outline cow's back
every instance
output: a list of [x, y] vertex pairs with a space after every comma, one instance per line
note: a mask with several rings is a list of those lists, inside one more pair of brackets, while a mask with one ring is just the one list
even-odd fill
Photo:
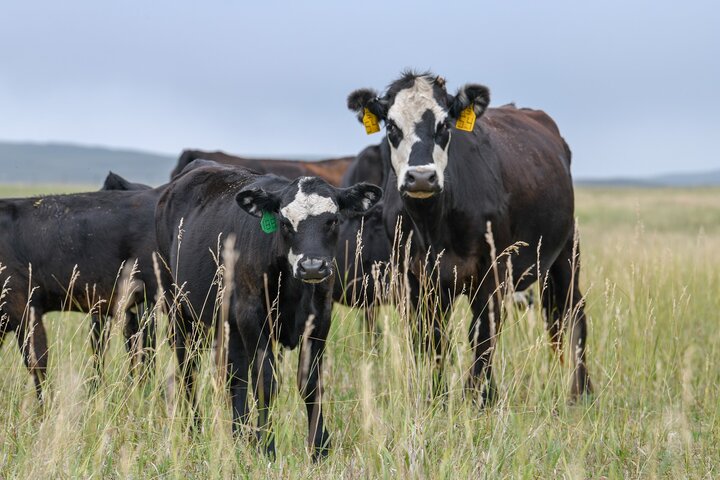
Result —
[[[40, 287], [32, 296], [48, 310], [56, 310], [62, 307], [68, 291], [72, 286], [75, 303], [66, 307], [87, 310], [100, 300], [107, 302], [114, 294], [118, 275], [123, 262], [138, 260], [139, 271], [136, 277], [151, 287], [156, 284], [152, 263], [152, 253], [155, 247], [153, 213], [158, 191], [149, 190], [140, 192], [110, 191], [5, 200], [0, 203], [1, 224], [12, 226], [0, 232], [0, 260], [6, 268], [2, 276], [11, 276], [11, 287], [28, 290], [28, 266], [32, 265], [33, 286]], [[71, 279], [77, 275], [73, 285]]]

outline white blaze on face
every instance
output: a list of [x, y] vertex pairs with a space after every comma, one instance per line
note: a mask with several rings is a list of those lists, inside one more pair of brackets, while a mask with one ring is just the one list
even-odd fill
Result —
[[331, 198], [322, 196], [315, 193], [306, 194], [302, 189], [303, 183], [311, 177], [303, 177], [298, 183], [298, 191], [293, 201], [281, 209], [280, 212], [285, 218], [289, 220], [296, 232], [298, 231], [298, 227], [301, 222], [311, 216], [316, 216], [325, 213], [338, 213], [338, 207]]
[[[322, 196], [315, 193], [308, 194], [302, 191], [303, 183], [310, 178], [305, 176], [298, 183], [298, 191], [293, 201], [280, 210], [281, 215], [287, 219], [292, 225], [293, 229], [297, 232], [301, 222], [312, 216], [316, 216], [325, 213], [338, 213], [338, 207], [331, 198]], [[293, 271], [293, 275], [297, 275], [298, 266], [304, 255], [303, 253], [295, 253], [291, 248], [288, 254], [288, 261]]]
[[446, 111], [438, 104], [433, 95], [433, 86], [430, 80], [423, 77], [417, 77], [412, 87], [400, 91], [396, 96], [393, 104], [388, 111], [388, 116], [402, 132], [403, 137], [396, 149], [390, 141], [391, 159], [398, 181], [398, 190], [403, 185], [408, 168], [434, 170], [438, 178], [438, 184], [442, 190], [444, 183], [444, 170], [447, 164], [449, 140], [444, 149], [435, 144], [432, 151], [433, 163], [419, 166], [409, 166], [409, 159], [413, 145], [422, 140], [415, 134], [415, 127], [422, 119], [425, 112], [429, 110], [433, 113], [436, 125], [444, 121], [448, 116]]

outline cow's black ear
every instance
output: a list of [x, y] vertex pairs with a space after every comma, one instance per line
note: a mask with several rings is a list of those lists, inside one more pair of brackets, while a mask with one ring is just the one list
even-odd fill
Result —
[[119, 175], [111, 171], [110, 170], [101, 189], [102, 190], [121, 190], [123, 191], [132, 189], [129, 182], [125, 179]]
[[345, 215], [362, 214], [368, 211], [381, 200], [383, 192], [380, 187], [366, 183], [360, 183], [348, 188], [340, 189], [340, 193], [338, 197], [338, 202], [341, 213]]
[[381, 120], [385, 120], [387, 117], [387, 106], [385, 101], [378, 97], [378, 93], [374, 90], [370, 89], [359, 89], [354, 91], [348, 96], [347, 103], [348, 109], [356, 113], [361, 124], [364, 114], [364, 109], [367, 108], [370, 112], [374, 114]]
[[248, 213], [257, 217], [262, 217], [263, 211], [275, 212], [279, 212], [280, 201], [273, 193], [267, 192], [259, 188], [252, 188], [240, 191], [236, 196], [236, 200], [239, 206], [245, 210]]
[[483, 115], [490, 102], [490, 93], [488, 88], [482, 85], [476, 84], [467, 84], [459, 89], [457, 93], [454, 97], [448, 96], [450, 106], [449, 111], [450, 116], [457, 119], [461, 112], [466, 108], [472, 105], [477, 118]]

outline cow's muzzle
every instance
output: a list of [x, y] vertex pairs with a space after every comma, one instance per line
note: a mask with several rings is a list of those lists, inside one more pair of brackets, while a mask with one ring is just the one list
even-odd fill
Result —
[[409, 168], [406, 172], [404, 181], [402, 185], [401, 190], [405, 195], [414, 198], [429, 198], [440, 192], [440, 187], [438, 175], [435, 169], [419, 168]]
[[327, 260], [319, 258], [305, 258], [298, 263], [296, 274], [297, 278], [304, 282], [311, 283], [319, 283], [329, 278], [332, 274], [332, 268]]

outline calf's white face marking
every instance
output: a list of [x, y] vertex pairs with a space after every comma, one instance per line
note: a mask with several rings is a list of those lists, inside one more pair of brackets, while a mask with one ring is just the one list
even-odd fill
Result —
[[289, 250], [288, 257], [288, 261], [292, 269], [293, 273], [294, 276], [297, 277], [297, 271], [299, 263], [302, 259], [304, 255], [305, 254], [295, 254], [292, 249]]
[[[281, 215], [287, 219], [291, 224], [296, 233], [301, 222], [312, 216], [316, 216], [326, 213], [331, 213], [335, 214], [339, 210], [333, 199], [314, 193], [307, 193], [303, 192], [303, 184], [311, 177], [302, 177], [298, 183], [298, 190], [295, 197], [292, 202], [280, 209]], [[290, 248], [288, 255], [288, 262], [292, 269], [294, 276], [297, 276], [299, 262], [305, 257], [305, 253], [296, 253]]]
[[434, 145], [432, 152], [433, 163], [419, 166], [409, 166], [409, 159], [413, 145], [421, 140], [416, 133], [416, 124], [420, 123], [425, 112], [429, 110], [433, 113], [436, 125], [446, 120], [448, 113], [438, 104], [433, 95], [433, 86], [430, 80], [423, 77], [417, 77], [412, 87], [401, 90], [396, 96], [394, 102], [388, 111], [388, 117], [402, 132], [403, 137], [396, 148], [390, 141], [391, 159], [397, 177], [398, 189], [402, 188], [408, 168], [436, 172], [438, 184], [442, 190], [444, 183], [444, 171], [448, 161], [448, 149], [450, 141], [448, 141], [444, 149], [438, 145]]
[[325, 213], [338, 213], [338, 207], [331, 198], [322, 196], [315, 193], [308, 194], [302, 191], [303, 183], [310, 177], [303, 177], [298, 183], [298, 190], [294, 200], [279, 211], [292, 225], [294, 229], [297, 233], [299, 224], [304, 220], [311, 216], [316, 216]]

